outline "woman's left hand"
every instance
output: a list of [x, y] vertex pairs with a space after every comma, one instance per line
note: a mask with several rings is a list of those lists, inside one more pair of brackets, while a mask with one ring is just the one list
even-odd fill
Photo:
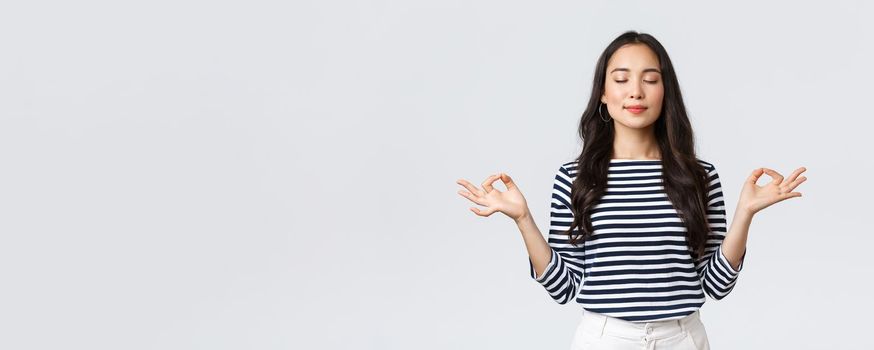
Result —
[[[753, 171], [743, 186], [738, 203], [738, 209], [745, 210], [751, 215], [773, 204], [787, 199], [801, 196], [801, 192], [792, 192], [797, 186], [806, 180], [806, 177], [797, 177], [807, 169], [802, 166], [793, 172], [785, 181], [783, 176], [774, 170], [767, 168], [759, 168]], [[756, 183], [761, 176], [766, 173], [774, 180], [763, 186], [758, 186]]]

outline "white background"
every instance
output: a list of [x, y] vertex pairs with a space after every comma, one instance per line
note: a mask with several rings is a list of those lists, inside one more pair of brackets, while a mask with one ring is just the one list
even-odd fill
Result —
[[673, 60], [695, 133], [698, 155], [718, 168], [731, 220], [742, 181], [758, 166], [772, 167], [785, 175], [804, 165], [808, 180], [796, 189], [805, 195], [767, 207], [753, 219], [744, 269], [732, 294], [721, 301], [709, 299], [700, 311], [714, 349], [786, 348], [806, 349], [871, 347], [871, 203], [871, 111], [874, 52], [871, 2], [735, 2], [725, 8], [689, 2], [254, 1], [19, 1], [0, 4], [0, 339], [3, 349], [567, 349], [581, 313], [578, 304], [557, 305], [529, 275], [527, 255], [517, 227], [501, 213], [482, 219], [467, 209], [474, 205], [457, 194], [459, 177], [479, 185], [488, 175], [504, 170], [518, 182], [542, 231], [547, 227], [552, 180], [557, 167], [578, 155], [577, 124], [588, 99], [596, 58], [613, 38], [630, 29], [650, 33], [662, 42]]

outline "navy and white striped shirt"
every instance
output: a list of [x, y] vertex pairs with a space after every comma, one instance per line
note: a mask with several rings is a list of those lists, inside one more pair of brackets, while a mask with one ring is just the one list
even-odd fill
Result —
[[685, 238], [686, 229], [664, 190], [661, 175], [661, 160], [610, 159], [607, 190], [591, 214], [594, 235], [576, 246], [571, 245], [565, 232], [574, 220], [570, 202], [571, 185], [577, 174], [576, 162], [565, 163], [557, 171], [553, 187], [548, 240], [552, 253], [549, 263], [541, 276], [537, 276], [529, 258], [530, 276], [542, 285], [557, 303], [565, 304], [573, 298], [587, 310], [633, 322], [646, 322], [679, 319], [699, 309], [705, 301], [705, 293], [715, 300], [723, 299], [733, 289], [743, 264], [743, 256], [738, 270], [733, 269], [722, 252], [721, 245], [726, 233], [725, 204], [717, 171], [713, 164], [697, 159], [708, 171], [709, 176], [707, 217], [710, 229], [704, 256], [693, 263]]

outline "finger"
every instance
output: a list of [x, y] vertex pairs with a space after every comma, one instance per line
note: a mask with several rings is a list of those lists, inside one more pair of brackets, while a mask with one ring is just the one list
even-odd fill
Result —
[[493, 182], [497, 180], [499, 176], [498, 174], [495, 174], [490, 176], [482, 183], [482, 187], [485, 189], [486, 193], [490, 192], [494, 190], [494, 188], [492, 185]]
[[512, 179], [508, 174], [502, 172], [500, 175], [500, 178], [508, 190], [512, 190], [516, 188], [516, 185]]
[[474, 195], [467, 191], [459, 190], [458, 193], [462, 196], [477, 204], [485, 206], [488, 205], [480, 198], [485, 198], [481, 196]]
[[484, 192], [473, 185], [469, 182], [463, 179], [460, 179], [455, 182], [465, 187], [469, 192], [477, 195], [478, 196], [483, 196]]
[[790, 183], [794, 181], [802, 172], [806, 171], [806, 169], [805, 167], [801, 167], [792, 172], [793, 173], [785, 180]]
[[780, 202], [787, 199], [797, 197], [801, 197], [801, 193], [799, 192], [787, 192], [789, 193], [784, 193], [780, 195], [780, 199], [775, 202], [775, 203]]
[[747, 182], [752, 184], [755, 185], [760, 177], [764, 174], [763, 169], [764, 168], [758, 168], [753, 171], [749, 177], [748, 176]]
[[767, 168], [762, 168], [763, 171], [771, 177], [774, 179], [771, 182], [771, 184], [778, 185], [783, 182], [783, 176], [777, 172], [771, 169]]
[[795, 180], [786, 188], [786, 192], [792, 191], [793, 190], [799, 185], [805, 181], [806, 181], [807, 178], [803, 176]]
[[486, 208], [485, 210], [481, 210], [478, 208], [471, 207], [470, 209], [476, 214], [480, 216], [486, 217], [494, 213], [496, 210], [492, 208]]

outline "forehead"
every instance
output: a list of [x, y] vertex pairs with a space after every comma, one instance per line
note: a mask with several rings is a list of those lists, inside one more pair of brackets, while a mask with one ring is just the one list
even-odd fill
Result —
[[654, 52], [645, 44], [627, 44], [616, 50], [608, 61], [607, 70], [608, 74], [617, 68], [626, 68], [633, 72], [640, 72], [652, 68], [658, 69], [660, 67], [658, 58]]

